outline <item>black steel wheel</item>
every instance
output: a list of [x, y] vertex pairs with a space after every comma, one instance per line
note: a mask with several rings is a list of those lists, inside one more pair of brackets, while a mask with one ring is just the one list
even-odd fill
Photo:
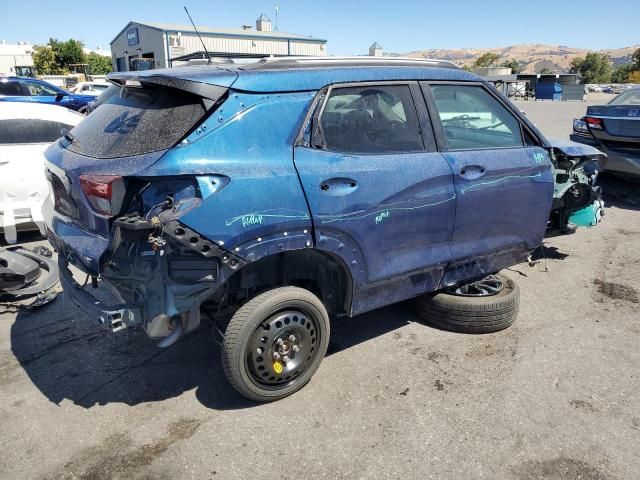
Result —
[[226, 330], [223, 341], [222, 358], [225, 374], [232, 385], [244, 396], [257, 401], [274, 401], [289, 395], [303, 387], [318, 368], [326, 352], [329, 336], [329, 317], [321, 301], [309, 291], [295, 287], [281, 287], [260, 294], [243, 306], [235, 313]]
[[516, 318], [519, 310], [519, 289], [517, 284], [510, 278], [502, 274], [488, 275], [482, 279], [451, 287], [439, 292], [423, 295], [413, 300], [413, 306], [416, 313], [421, 319], [437, 328], [462, 333], [490, 333], [502, 330], [512, 325]]

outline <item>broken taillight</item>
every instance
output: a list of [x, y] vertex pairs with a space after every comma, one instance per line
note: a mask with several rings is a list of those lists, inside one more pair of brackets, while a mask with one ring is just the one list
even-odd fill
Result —
[[587, 124], [590, 128], [595, 129], [602, 130], [603, 128], [603, 121], [601, 118], [589, 117], [585, 117], [585, 120]]
[[124, 181], [121, 176], [111, 175], [98, 175], [88, 174], [79, 176], [80, 184], [85, 196], [93, 209], [98, 213], [111, 216], [119, 213], [124, 196]]

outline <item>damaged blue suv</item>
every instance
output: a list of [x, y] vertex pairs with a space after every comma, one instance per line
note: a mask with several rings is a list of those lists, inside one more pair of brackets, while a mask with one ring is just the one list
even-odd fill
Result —
[[[518, 313], [518, 286], [498, 271], [523, 260], [540, 245], [546, 233], [597, 223], [602, 207], [595, 181], [600, 152], [586, 145], [553, 145], [489, 83], [448, 63], [434, 60], [353, 58], [283, 58], [242, 65], [206, 66], [111, 74], [108, 79], [115, 85], [92, 114], [48, 149], [46, 170], [51, 192], [44, 209], [49, 238], [58, 255], [65, 294], [113, 332], [139, 325], [164, 348], [198, 327], [202, 313], [212, 317], [223, 342], [222, 359], [227, 378], [241, 394], [258, 401], [276, 400], [302, 388], [318, 368], [328, 346], [330, 322], [412, 298], [419, 316], [439, 327], [464, 332], [493, 332], [509, 326]], [[121, 298], [116, 306], [99, 300], [89, 287], [109, 283]], [[70, 264], [86, 275], [84, 282], [75, 279]]]

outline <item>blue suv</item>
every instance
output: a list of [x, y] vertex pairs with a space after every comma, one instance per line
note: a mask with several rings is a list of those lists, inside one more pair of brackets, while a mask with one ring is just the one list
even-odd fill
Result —
[[[273, 58], [248, 65], [200, 66], [111, 74], [109, 80], [119, 87], [103, 98], [93, 113], [47, 151], [46, 173], [52, 189], [44, 208], [50, 242], [57, 249], [64, 292], [109, 330], [118, 331], [139, 325], [164, 348], [199, 326], [201, 315], [211, 317], [222, 340], [222, 360], [228, 380], [241, 394], [258, 401], [277, 400], [301, 388], [313, 376], [327, 349], [331, 322], [411, 298], [420, 317], [439, 327], [462, 332], [493, 332], [509, 326], [518, 313], [518, 286], [498, 271], [521, 261], [542, 244], [545, 234], [597, 223], [603, 207], [595, 183], [600, 152], [589, 146], [573, 144], [553, 145], [489, 83], [444, 61], [360, 58]], [[111, 283], [123, 301], [115, 306], [98, 300], [88, 286]], [[71, 264], [87, 277], [82, 283], [70, 269]]]
[[33, 102], [57, 105], [86, 114], [88, 102], [95, 100], [95, 96], [81, 95], [73, 94], [49, 83], [38, 79], [17, 77], [5, 77], [0, 79], [0, 101], [27, 102]]

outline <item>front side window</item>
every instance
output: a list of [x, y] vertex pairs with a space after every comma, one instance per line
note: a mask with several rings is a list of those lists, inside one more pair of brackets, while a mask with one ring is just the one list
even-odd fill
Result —
[[408, 85], [388, 85], [336, 88], [332, 89], [319, 120], [327, 150], [349, 153], [363, 153], [376, 154], [398, 152], [411, 152], [424, 150], [424, 146], [416, 109]]
[[460, 150], [515, 147], [524, 146], [519, 121], [495, 98], [480, 86], [460, 85], [432, 85], [431, 88], [441, 122], [443, 126], [450, 150]]
[[58, 92], [52, 88], [45, 85], [40, 84], [36, 83], [26, 82], [26, 86], [31, 96], [54, 96], [58, 94]]

